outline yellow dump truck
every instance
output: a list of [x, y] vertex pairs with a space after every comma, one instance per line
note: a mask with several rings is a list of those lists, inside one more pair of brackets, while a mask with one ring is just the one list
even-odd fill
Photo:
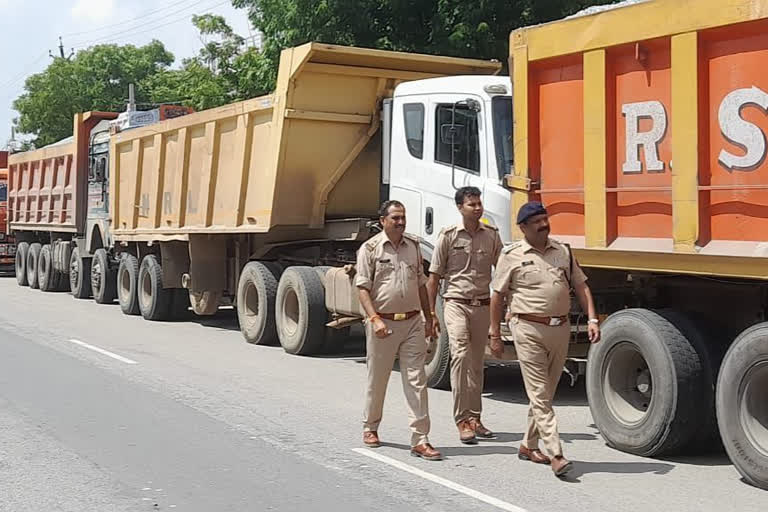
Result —
[[[420, 228], [424, 219], [436, 236], [441, 226], [456, 221], [450, 165], [424, 158], [430, 167], [401, 165], [403, 155], [424, 154], [426, 114], [419, 97], [429, 94], [440, 114], [439, 124], [452, 109], [477, 119], [469, 93], [493, 86], [506, 97], [505, 112], [512, 108], [508, 78], [494, 76], [500, 69], [500, 63], [351, 48], [312, 43], [282, 52], [276, 91], [270, 95], [115, 134], [109, 139], [111, 240], [115, 243], [110, 255], [117, 266], [117, 295], [124, 312], [159, 321], [170, 317], [174, 309], [191, 307], [197, 315], [211, 315], [222, 305], [235, 305], [245, 339], [256, 344], [280, 344], [291, 354], [312, 354], [327, 349], [335, 334], [361, 318], [351, 274], [342, 268], [353, 263], [360, 243], [372, 235], [379, 205], [387, 198], [400, 198], [412, 213], [412, 227]], [[433, 194], [443, 190], [448, 205], [433, 210], [431, 218], [421, 219], [422, 204], [413, 203], [425, 188]], [[493, 160], [493, 181], [503, 199], [500, 218], [507, 219], [508, 198]], [[393, 91], [409, 82], [418, 84], [402, 93], [406, 107], [394, 104]], [[442, 188], [431, 183], [443, 178]]]

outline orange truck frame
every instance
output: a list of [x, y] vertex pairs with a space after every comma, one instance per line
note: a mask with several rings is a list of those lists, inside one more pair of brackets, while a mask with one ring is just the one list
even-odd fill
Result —
[[7, 163], [8, 153], [0, 150], [0, 274], [14, 272], [15, 256], [16, 247], [13, 238], [8, 234], [7, 215], [8, 174], [7, 167]]
[[712, 448], [721, 439], [734, 464], [748, 482], [768, 489], [768, 195], [767, 133], [768, 121], [768, 4], [767, 0], [655, 0], [515, 31], [510, 36], [514, 99], [514, 167], [507, 180], [512, 192], [513, 213], [528, 199], [542, 199], [550, 212], [554, 237], [570, 243], [589, 276], [604, 321], [602, 342], [590, 348], [586, 370], [586, 386], [593, 419], [608, 443], [621, 450], [647, 456]]

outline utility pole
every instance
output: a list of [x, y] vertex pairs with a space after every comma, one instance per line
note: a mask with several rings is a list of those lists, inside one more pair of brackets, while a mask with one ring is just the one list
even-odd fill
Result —
[[63, 37], [59, 36], [59, 41], [60, 43], [58, 47], [60, 56], [59, 57], [55, 56], [49, 49], [49, 56], [54, 59], [59, 58], [65, 59], [66, 60], [70, 60], [74, 54], [74, 49], [72, 48], [70, 53], [69, 56], [65, 56], [65, 52], [62, 38]]

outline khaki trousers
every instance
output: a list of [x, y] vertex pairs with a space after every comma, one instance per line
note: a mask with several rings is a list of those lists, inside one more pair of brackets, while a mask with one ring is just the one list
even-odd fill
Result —
[[367, 353], [366, 360], [368, 376], [364, 414], [364, 431], [377, 431], [383, 415], [383, 408], [387, 387], [395, 359], [399, 359], [403, 390], [409, 412], [409, 421], [411, 432], [411, 447], [427, 443], [430, 424], [425, 368], [425, 361], [427, 345], [422, 316], [418, 315], [404, 321], [383, 320], [393, 332], [385, 338], [377, 338], [369, 321], [366, 325], [366, 341]]
[[515, 345], [528, 398], [530, 403], [527, 428], [522, 444], [529, 449], [537, 449], [541, 439], [545, 451], [551, 457], [563, 455], [559, 436], [557, 420], [554, 413], [552, 403], [567, 357], [570, 334], [569, 322], [560, 326], [549, 326], [519, 319], [516, 317], [511, 320], [511, 328], [515, 334]]
[[444, 319], [450, 345], [451, 363], [451, 383], [454, 406], [454, 419], [457, 424], [471, 418], [480, 419], [482, 409], [481, 396], [483, 388], [485, 348], [487, 344], [490, 321], [490, 306], [474, 307], [454, 302], [446, 299], [444, 309]]

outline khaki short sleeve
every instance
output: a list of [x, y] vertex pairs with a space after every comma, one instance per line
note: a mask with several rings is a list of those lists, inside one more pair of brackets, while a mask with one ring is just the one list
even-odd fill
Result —
[[509, 254], [501, 253], [497, 261], [496, 267], [493, 279], [492, 278], [491, 288], [498, 293], [505, 294], [508, 292], [512, 276], [513, 268], [513, 259]]
[[429, 269], [429, 272], [436, 274], [441, 277], [445, 276], [448, 256], [448, 240], [445, 232], [441, 232], [436, 243]]
[[416, 241], [417, 256], [417, 260], [416, 264], [417, 268], [417, 281], [419, 287], [425, 286], [427, 282], [427, 278], [424, 269], [423, 259], [420, 246]]
[[573, 273], [572, 271], [571, 282], [572, 286], [580, 285], [587, 281], [587, 277], [574, 257]]
[[373, 266], [372, 259], [373, 251], [369, 251], [364, 244], [358, 249], [357, 258], [355, 282], [355, 285], [360, 288], [364, 288], [370, 291], [373, 284]]
[[499, 231], [494, 231], [495, 235], [494, 240], [493, 257], [493, 261], [498, 263], [499, 258], [501, 254], [501, 251], [503, 247], [503, 243], [498, 232]]

